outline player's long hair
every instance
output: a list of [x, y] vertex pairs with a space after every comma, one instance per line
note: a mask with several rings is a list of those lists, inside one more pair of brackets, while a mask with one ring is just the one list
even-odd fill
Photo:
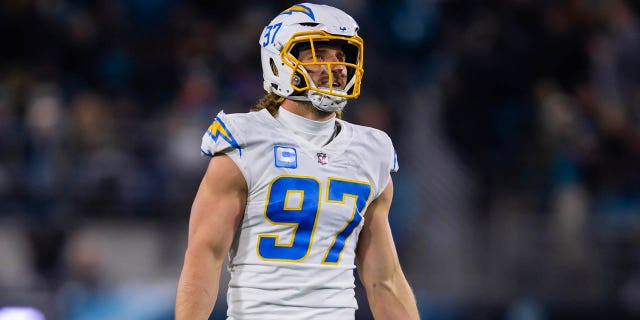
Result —
[[[250, 111], [259, 111], [263, 109], [267, 109], [272, 116], [275, 116], [280, 106], [286, 98], [277, 95], [273, 93], [268, 93], [259, 100], [256, 105], [250, 108]], [[336, 117], [341, 120], [342, 117], [342, 111], [336, 112]]]
[[281, 104], [284, 102], [285, 98], [277, 95], [273, 93], [268, 93], [259, 100], [255, 106], [251, 107], [250, 111], [259, 111], [263, 109], [267, 109], [272, 116], [275, 116]]

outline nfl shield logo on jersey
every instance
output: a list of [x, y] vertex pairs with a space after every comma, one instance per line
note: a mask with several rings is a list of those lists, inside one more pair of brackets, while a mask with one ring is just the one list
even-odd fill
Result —
[[324, 165], [328, 163], [328, 161], [326, 153], [318, 152], [317, 155], [318, 163]]

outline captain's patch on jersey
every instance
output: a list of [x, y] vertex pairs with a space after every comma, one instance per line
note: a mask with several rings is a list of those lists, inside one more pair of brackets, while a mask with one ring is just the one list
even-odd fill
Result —
[[275, 166], [281, 168], [290, 168], [294, 169], [297, 168], [297, 153], [295, 148], [291, 147], [284, 146], [280, 146], [276, 145], [274, 148], [274, 158]]

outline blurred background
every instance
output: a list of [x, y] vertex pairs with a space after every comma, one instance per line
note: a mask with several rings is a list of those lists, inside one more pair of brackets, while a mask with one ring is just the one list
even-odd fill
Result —
[[[318, 1], [344, 9], [359, 22], [365, 43], [365, 76], [361, 97], [347, 105], [345, 119], [384, 130], [394, 139], [401, 169], [394, 177], [396, 193], [390, 218], [404, 270], [415, 291], [421, 313], [425, 319], [640, 319], [640, 2], [632, 0], [380, 0]], [[246, 112], [263, 94], [258, 40], [263, 27], [293, 1], [114, 0], [94, 1], [56, 0], [7, 0], [0, 3], [0, 27], [3, 44], [0, 54], [0, 319], [172, 319], [175, 291], [185, 249], [189, 209], [207, 162], [198, 151], [201, 137], [217, 112]], [[358, 288], [358, 319], [372, 319], [363, 292]], [[225, 319], [225, 297], [222, 289], [213, 318]]]

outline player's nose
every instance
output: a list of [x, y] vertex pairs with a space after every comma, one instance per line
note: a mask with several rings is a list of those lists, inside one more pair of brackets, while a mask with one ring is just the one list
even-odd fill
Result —
[[346, 66], [343, 64], [338, 62], [341, 62], [336, 56], [336, 58], [331, 60], [330, 62], [335, 62], [331, 64], [331, 71], [335, 73], [341, 73], [345, 71], [346, 70]]

